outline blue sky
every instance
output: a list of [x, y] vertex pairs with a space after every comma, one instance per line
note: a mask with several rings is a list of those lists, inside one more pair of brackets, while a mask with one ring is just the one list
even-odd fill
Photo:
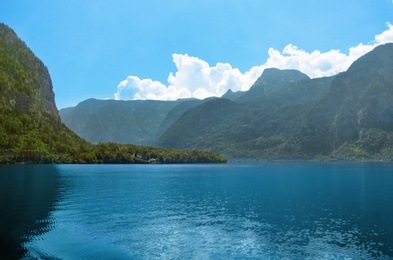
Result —
[[301, 1], [287, 0], [147, 0], [139, 1], [127, 0], [42, 0], [38, 1], [22, 0], [0, 0], [0, 21], [11, 27], [19, 36], [47, 66], [52, 78], [58, 108], [73, 106], [87, 98], [112, 99], [173, 99], [191, 96], [201, 98], [212, 95], [222, 95], [228, 89], [246, 91], [266, 67], [293, 68], [300, 70], [312, 77], [331, 75], [346, 69], [352, 61], [378, 44], [393, 41], [393, 0], [305, 0]]

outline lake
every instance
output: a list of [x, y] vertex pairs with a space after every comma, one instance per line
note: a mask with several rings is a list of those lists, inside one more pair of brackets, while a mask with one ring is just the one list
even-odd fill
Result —
[[0, 165], [0, 259], [34, 258], [41, 259], [367, 259], [393, 259], [393, 164], [275, 162], [255, 164], [193, 165]]

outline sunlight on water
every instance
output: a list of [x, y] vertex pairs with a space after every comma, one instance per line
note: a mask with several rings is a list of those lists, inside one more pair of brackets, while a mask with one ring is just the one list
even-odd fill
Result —
[[335, 165], [299, 164], [281, 164], [197, 166], [58, 166], [58, 193], [46, 218], [37, 220], [36, 224], [42, 224], [43, 228], [34, 229], [22, 245], [28, 252], [25, 258], [52, 259], [231, 259], [255, 258], [260, 259], [389, 259], [393, 257], [393, 225], [390, 220], [393, 210], [390, 204], [393, 198], [393, 172], [390, 166]]

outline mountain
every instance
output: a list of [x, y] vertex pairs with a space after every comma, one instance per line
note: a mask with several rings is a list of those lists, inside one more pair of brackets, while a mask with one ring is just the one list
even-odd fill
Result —
[[157, 133], [162, 122], [165, 117], [180, 101], [173, 101], [169, 102], [161, 101], [127, 101], [101, 100], [89, 99], [78, 104], [76, 107], [61, 109], [59, 113], [64, 124], [80, 136], [90, 142], [95, 143], [105, 142], [130, 143], [138, 145], [152, 145], [157, 139]]
[[[0, 24], [0, 163], [30, 162], [39, 163], [169, 163], [189, 163], [226, 162], [226, 159], [218, 155], [201, 151], [178, 151], [171, 149], [165, 149], [141, 146], [131, 144], [123, 145], [111, 142], [94, 145], [79, 137], [62, 123], [54, 101], [54, 94], [51, 79], [47, 68], [18, 37], [13, 30], [4, 24]], [[169, 111], [172, 107], [168, 103], [152, 102], [131, 108], [149, 118], [145, 121], [154, 121], [157, 113], [162, 117], [167, 113], [161, 111], [165, 108]], [[105, 116], [105, 109], [114, 111], [119, 114], [124, 114], [124, 109], [114, 110], [110, 102], [103, 102], [100, 113]], [[88, 100], [85, 105], [89, 106], [95, 100]], [[63, 112], [66, 114], [71, 112], [70, 109]], [[111, 122], [109, 116], [105, 119]], [[123, 105], [129, 104], [123, 101]], [[156, 110], [151, 110], [152, 106]], [[86, 113], [81, 115], [86, 117]], [[94, 127], [98, 128], [97, 123]], [[116, 123], [124, 123], [120, 121]]]
[[309, 80], [310, 78], [306, 75], [296, 70], [281, 70], [274, 68], [266, 68], [262, 74], [246, 93], [240, 97], [239, 96], [239, 101], [247, 101], [251, 100], [273, 93], [284, 90], [284, 91], [290, 89], [292, 84], [304, 80]]
[[[158, 141], [157, 145], [164, 147], [203, 149], [208, 151], [219, 152], [232, 159], [310, 159], [315, 158], [369, 160], [393, 160], [393, 56], [393, 44], [385, 44], [376, 48], [353, 63], [347, 71], [332, 77], [311, 79], [299, 71], [271, 69], [265, 70], [249, 91], [230, 101], [212, 101], [193, 108], [179, 118]], [[183, 132], [185, 136], [178, 136]]]
[[93, 143], [108, 142], [113, 142], [125, 144], [146, 145], [152, 145], [158, 141], [158, 139], [168, 128], [174, 122], [188, 109], [198, 105], [206, 101], [193, 99], [181, 99], [174, 101], [136, 100], [130, 101], [104, 100], [88, 99], [73, 107], [62, 109], [59, 112], [62, 122], [80, 136], [86, 140]]
[[207, 150], [209, 146], [214, 145], [210, 142], [215, 126], [228, 120], [228, 116], [232, 115], [237, 108], [237, 106], [235, 102], [225, 99], [212, 99], [198, 106], [187, 110], [166, 132], [160, 139], [157, 145], [159, 146], [183, 149], [185, 147], [199, 147], [204, 150]]
[[222, 98], [231, 100], [235, 100], [239, 98], [247, 92], [243, 91], [238, 91], [234, 92], [230, 89], [222, 96], [220, 97]]
[[334, 76], [312, 79], [300, 71], [269, 68], [265, 70], [248, 91], [236, 92], [229, 90], [220, 98], [211, 98], [203, 100], [160, 101], [106, 101], [88, 100], [81, 103], [76, 107], [59, 111], [63, 122], [79, 135], [94, 143], [110, 141], [125, 143], [131, 142], [139, 144], [179, 149], [198, 149], [221, 154], [232, 159], [322, 159], [365, 160], [393, 160], [393, 48], [393, 44], [386, 44], [377, 47], [353, 63], [346, 71]]
[[[17, 36], [13, 30], [3, 24], [0, 24], [0, 103], [0, 154], [1, 152], [0, 160], [4, 160], [11, 156], [28, 157], [27, 160], [34, 160], [45, 155], [49, 160], [63, 160], [66, 155], [87, 144], [62, 124], [55, 105], [51, 79], [47, 68]], [[21, 158], [22, 161], [27, 158]]]
[[311, 79], [300, 71], [288, 70], [266, 69], [249, 90], [236, 98], [231, 100], [224, 99], [209, 101], [202, 105], [192, 108], [187, 112], [163, 134], [157, 143], [158, 146], [182, 149], [190, 147], [211, 151], [218, 151], [232, 159], [247, 158], [288, 157], [287, 152], [281, 145], [292, 140], [291, 134], [297, 126], [299, 111], [305, 111], [309, 103], [316, 100], [326, 93], [333, 77], [316, 79]]
[[393, 44], [386, 44], [377, 47], [372, 51], [355, 61], [346, 72], [340, 74], [333, 81], [327, 94], [309, 110], [305, 124], [300, 133], [302, 147], [308, 154], [322, 154], [327, 155], [332, 154], [338, 158], [355, 156], [367, 159], [380, 158], [386, 160], [392, 160], [393, 134], [393, 48]]

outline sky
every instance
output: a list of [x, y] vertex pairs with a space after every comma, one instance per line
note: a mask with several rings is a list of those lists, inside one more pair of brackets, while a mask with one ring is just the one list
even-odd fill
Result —
[[174, 100], [179, 98], [221, 96], [229, 89], [233, 91], [248, 90], [265, 68], [297, 69], [313, 78], [334, 75], [347, 69], [352, 62], [378, 45], [393, 41], [393, 0], [174, 0], [55, 0], [17, 0], [0, 0], [0, 21], [11, 27], [48, 68], [52, 79], [56, 104], [59, 109], [76, 105], [80, 102], [89, 98], [127, 100], [144, 99]]

